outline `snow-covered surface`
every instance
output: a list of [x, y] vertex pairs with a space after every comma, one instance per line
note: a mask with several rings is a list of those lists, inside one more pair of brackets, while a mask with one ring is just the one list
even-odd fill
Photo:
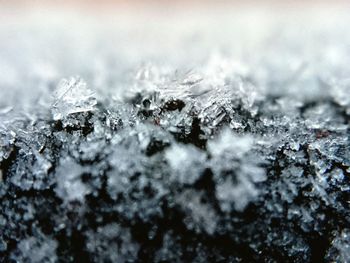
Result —
[[350, 188], [350, 99], [350, 35], [347, 31], [350, 17], [345, 11], [324, 10], [320, 12], [276, 14], [247, 10], [243, 12], [214, 12], [202, 15], [189, 13], [178, 16], [104, 18], [98, 21], [84, 17], [54, 14], [28, 16], [18, 22], [12, 17], [0, 26], [0, 257], [1, 261], [34, 262], [165, 262], [322, 262], [349, 262]]

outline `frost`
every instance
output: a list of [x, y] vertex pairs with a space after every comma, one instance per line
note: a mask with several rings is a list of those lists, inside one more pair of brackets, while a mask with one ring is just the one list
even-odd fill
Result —
[[[88, 171], [78, 164], [69, 158], [63, 158], [59, 166], [56, 171], [58, 181], [56, 191], [59, 197], [68, 202], [76, 200], [77, 201], [83, 201], [86, 194], [90, 193], [90, 190], [88, 186], [82, 182], [82, 177], [83, 173]], [[69, 166], [69, 169], [65, 168]]]
[[119, 262], [121, 263], [133, 261], [137, 258], [137, 255], [139, 248], [138, 244], [133, 242], [131, 239], [131, 235], [129, 230], [123, 228], [116, 224], [112, 223], [103, 227], [98, 227], [96, 231], [87, 233], [87, 242], [86, 246], [88, 251], [92, 254], [92, 260], [95, 262]]
[[212, 235], [215, 231], [217, 223], [217, 218], [216, 213], [212, 206], [208, 203], [202, 201], [204, 194], [203, 194], [189, 190], [185, 191], [178, 197], [177, 201], [182, 207], [187, 216], [184, 220], [187, 228], [191, 230], [198, 232], [204, 231]]
[[42, 189], [47, 187], [47, 181], [48, 177], [47, 176], [49, 171], [52, 166], [52, 164], [38, 153], [30, 154], [24, 156], [22, 154], [22, 161], [19, 161], [16, 168], [16, 174], [11, 178], [11, 182], [15, 185], [23, 189], [27, 189], [27, 190], [32, 188], [37, 189]]
[[[320, 25], [314, 25], [314, 14], [307, 13], [306, 19], [290, 23], [281, 18], [277, 23], [254, 13], [241, 20], [240, 15], [216, 16], [206, 22], [193, 17], [172, 22], [159, 17], [157, 25], [144, 21], [137, 28], [123, 18], [112, 25], [99, 20], [99, 26], [92, 25], [84, 18], [75, 23], [69, 19], [63, 26], [39, 23], [20, 29], [17, 21], [8, 28], [6, 24], [0, 26], [0, 201], [0, 262], [349, 262], [350, 189], [349, 96], [349, 49], [350, 37], [345, 34], [349, 21], [343, 16], [334, 19], [334, 24], [325, 23], [331, 15], [327, 9]], [[59, 80], [74, 73], [84, 77]], [[9, 36], [12, 31], [22, 33]]]
[[116, 161], [119, 165], [111, 172], [108, 178], [108, 189], [111, 196], [116, 198], [118, 194], [121, 194], [127, 191], [130, 187], [130, 179], [133, 175], [143, 171], [142, 163], [142, 159], [138, 159], [135, 155], [134, 158], [130, 158], [128, 150], [121, 149], [116, 152], [115, 157], [117, 161]]
[[347, 96], [350, 85], [350, 79], [343, 79], [345, 80], [333, 81], [332, 86], [332, 94], [335, 101], [340, 105], [346, 108], [346, 109], [347, 114], [350, 114], [350, 100], [349, 96]]
[[17, 251], [13, 255], [13, 260], [21, 262], [31, 262], [35, 263], [46, 262], [57, 262], [56, 250], [57, 248], [57, 242], [43, 235], [39, 237], [30, 237], [19, 242], [17, 247]]
[[238, 159], [242, 159], [246, 153], [247, 153], [251, 150], [253, 143], [253, 138], [249, 136], [245, 136], [243, 137], [239, 136], [235, 136], [229, 129], [224, 130], [216, 141], [209, 142], [208, 147], [209, 152], [213, 155], [214, 158], [223, 155], [227, 154], [234, 158]]
[[54, 120], [60, 120], [72, 114], [77, 113], [93, 111], [97, 103], [94, 92], [88, 88], [86, 83], [82, 79], [73, 77], [69, 79], [63, 79], [58, 85], [54, 95], [54, 102], [52, 106], [52, 112]]
[[235, 210], [242, 211], [251, 201], [255, 200], [259, 192], [254, 183], [265, 181], [266, 177], [264, 170], [260, 167], [259, 160], [252, 151], [254, 143], [254, 139], [249, 136], [242, 136], [234, 135], [229, 129], [225, 129], [216, 140], [209, 142], [208, 149], [212, 156], [210, 163], [215, 177], [218, 181], [216, 188], [216, 196], [220, 202], [220, 206], [222, 210], [228, 212], [232, 209], [231, 205], [235, 206]]
[[333, 261], [340, 262], [349, 262], [350, 260], [350, 233], [349, 229], [345, 229], [335, 237], [332, 242], [332, 245], [330, 249], [327, 254], [328, 259]]
[[220, 202], [220, 206], [222, 210], [228, 212], [232, 209], [231, 205], [233, 202], [235, 209], [242, 211], [247, 205], [252, 200], [257, 196], [257, 191], [253, 185], [248, 181], [240, 181], [238, 186], [232, 182], [233, 181], [229, 179], [227, 179], [221, 183], [217, 185], [216, 192], [217, 197]]
[[173, 173], [169, 180], [177, 181], [183, 184], [192, 184], [200, 177], [203, 172], [205, 168], [206, 155], [202, 152], [193, 146], [175, 145], [165, 153], [165, 158], [169, 163], [171, 168], [174, 172]]

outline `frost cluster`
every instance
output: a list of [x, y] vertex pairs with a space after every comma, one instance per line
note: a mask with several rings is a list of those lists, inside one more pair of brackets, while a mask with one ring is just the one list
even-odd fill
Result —
[[[69, 47], [48, 51], [53, 60], [43, 57], [41, 63], [36, 54], [44, 54], [38, 46], [35, 53], [23, 52], [24, 60], [19, 64], [30, 65], [27, 72], [15, 63], [6, 77], [0, 77], [0, 262], [350, 262], [350, 224], [350, 118], [349, 77], [349, 45], [336, 44], [344, 41], [349, 44], [350, 38], [334, 34], [340, 30], [338, 24], [330, 29], [312, 27], [303, 44], [292, 29], [281, 25], [281, 35], [272, 34], [260, 40], [255, 32], [249, 42], [239, 29], [206, 38], [209, 28], [199, 28], [199, 40], [193, 37], [194, 45], [187, 43], [189, 36], [180, 34], [173, 28], [164, 33], [162, 40], [170, 39], [175, 48], [169, 43], [162, 48], [159, 41], [129, 41], [126, 50], [123, 36], [130, 40], [131, 28], [125, 37], [122, 29], [115, 42], [110, 34], [101, 42], [91, 39], [77, 48], [72, 40], [81, 35], [69, 36], [61, 32]], [[214, 40], [223, 54], [206, 50]], [[20, 44], [4, 41], [0, 46], [10, 50]], [[255, 45], [238, 48], [239, 41]], [[78, 54], [67, 54], [68, 50], [79, 50]], [[65, 78], [78, 73], [83, 77]], [[325, 34], [329, 42], [320, 41]], [[29, 31], [26, 37], [35, 41]], [[141, 48], [134, 42], [142, 42]]]

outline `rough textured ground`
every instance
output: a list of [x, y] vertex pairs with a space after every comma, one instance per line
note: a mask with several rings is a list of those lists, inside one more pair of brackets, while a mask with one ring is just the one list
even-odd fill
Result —
[[349, 79], [350, 37], [346, 35], [346, 17], [323, 24], [321, 19], [294, 24], [284, 20], [280, 23], [259, 17], [255, 23], [251, 21], [252, 16], [206, 20], [188, 20], [167, 24], [152, 24], [130, 27], [118, 24], [116, 30], [96, 28], [83, 23], [69, 30], [53, 23], [48, 31], [41, 26], [2, 28], [0, 97], [0, 262], [350, 262], [350, 256], [350, 114]]

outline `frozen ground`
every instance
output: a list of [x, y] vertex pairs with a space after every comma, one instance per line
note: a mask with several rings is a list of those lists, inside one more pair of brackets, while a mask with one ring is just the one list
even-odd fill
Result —
[[350, 36], [348, 29], [350, 18], [345, 11], [324, 10], [312, 13], [280, 15], [254, 11], [239, 13], [184, 14], [180, 17], [126, 16], [100, 21], [62, 14], [28, 16], [19, 21], [10, 15], [3, 16], [7, 22], [0, 24], [0, 262], [350, 262], [350, 125]]

